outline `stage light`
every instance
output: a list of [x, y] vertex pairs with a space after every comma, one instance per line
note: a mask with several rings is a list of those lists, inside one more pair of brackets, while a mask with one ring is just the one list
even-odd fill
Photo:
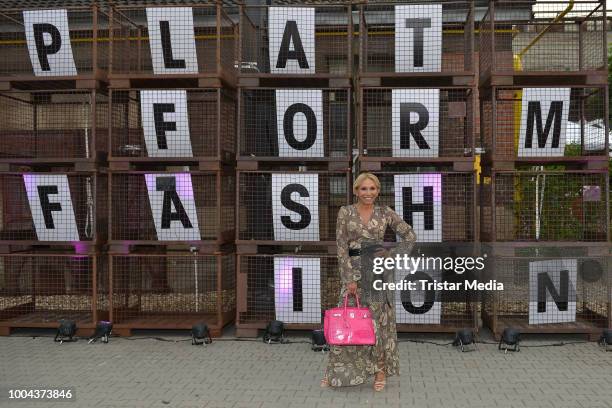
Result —
[[269, 344], [274, 343], [285, 343], [284, 334], [284, 323], [281, 321], [275, 320], [268, 323], [263, 339], [264, 342]]
[[77, 328], [76, 324], [74, 321], [66, 319], [62, 319], [59, 321], [59, 325], [54, 341], [62, 343], [65, 341], [77, 341], [73, 338], [76, 332]]
[[314, 351], [327, 351], [329, 350], [329, 346], [327, 345], [323, 330], [313, 330], [312, 332], [312, 336], [311, 349]]
[[520, 351], [520, 332], [516, 329], [509, 327], [504, 329], [498, 347], [499, 350], [502, 350], [502, 343], [506, 346], [513, 346], [512, 350], [507, 347], [503, 348], [505, 353], [510, 350], [511, 351], [516, 351], [516, 352]]
[[466, 351], [465, 350], [465, 346], [468, 345], [473, 344], [476, 350], [476, 345], [474, 339], [474, 334], [472, 330], [468, 329], [462, 329], [456, 332], [456, 336], [453, 342], [453, 346], [459, 347], [462, 352]]
[[89, 340], [88, 344], [95, 342], [101, 338], [104, 343], [108, 343], [111, 335], [113, 326], [111, 322], [107, 321], [101, 321], [97, 323], [95, 331], [93, 336]]
[[[205, 323], [201, 322], [192, 325], [192, 345], [212, 344], [212, 341], [208, 327]], [[196, 341], [200, 339], [204, 339], [203, 342]]]
[[612, 346], [612, 329], [605, 329], [603, 331], [599, 341], [599, 343], [604, 349], [604, 351], [612, 351], [612, 348], [608, 348]]

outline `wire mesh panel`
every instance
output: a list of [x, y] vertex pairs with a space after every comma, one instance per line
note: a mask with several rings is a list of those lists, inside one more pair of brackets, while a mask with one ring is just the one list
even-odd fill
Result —
[[350, 6], [346, 4], [305, 4], [299, 2], [287, 5], [278, 2], [279, 6], [243, 6], [241, 16], [241, 74], [312, 74], [347, 76], [352, 70], [350, 43], [351, 19]]
[[235, 318], [236, 303], [235, 258], [234, 254], [212, 255], [183, 254], [143, 255], [112, 255], [112, 318], [114, 323], [123, 327], [142, 328], [190, 328], [194, 323], [203, 321], [214, 329], [220, 329]]
[[0, 255], [0, 326], [11, 327], [57, 327], [59, 319], [73, 319], [78, 326], [94, 324], [96, 320], [106, 319], [108, 307], [103, 298], [107, 289], [106, 280], [108, 278], [105, 257], [23, 253]]
[[112, 74], [148, 75], [153, 74], [210, 74], [233, 73], [237, 54], [237, 14], [232, 20], [227, 12], [238, 12], [233, 9], [224, 9], [213, 1], [192, 7], [139, 7], [129, 6], [112, 8]]
[[483, 22], [484, 31], [480, 37], [480, 68], [481, 76], [486, 76], [492, 73], [517, 74], [532, 72], [564, 73], [582, 71], [603, 70], [606, 66], [605, 1], [582, 1], [540, 1], [536, 3], [529, 1], [498, 1], [491, 4]]
[[[381, 190], [377, 203], [384, 206], [389, 206], [397, 212], [412, 226], [416, 233], [418, 242], [474, 241], [476, 236], [475, 209], [475, 175], [471, 172], [399, 172], [395, 173], [387, 172], [374, 172], [381, 182]], [[384, 238], [391, 241], [395, 241], [395, 235], [389, 227]], [[428, 204], [428, 190], [432, 201]], [[430, 222], [420, 221], [429, 218]]]
[[109, 57], [109, 45], [108, 36], [110, 24], [108, 15], [95, 7], [73, 7], [61, 9], [43, 10], [36, 9], [32, 10], [16, 9], [3, 10], [0, 20], [0, 78], [7, 80], [14, 78], [30, 76], [61, 77], [81, 75], [89, 75], [108, 69]]
[[148, 172], [140, 171], [127, 173], [112, 173], [111, 178], [111, 240], [116, 241], [146, 241], [150, 243], [185, 242], [207, 241], [211, 243], [227, 243], [234, 237], [235, 185], [235, 175], [228, 173], [211, 171], [207, 172]]
[[0, 92], [0, 161], [51, 161], [56, 160], [65, 161], [96, 160], [99, 155], [103, 157], [108, 148], [107, 138], [108, 114], [108, 96], [102, 91], [67, 91], [37, 92], [15, 91], [13, 92]]
[[363, 156], [394, 160], [432, 159], [473, 156], [474, 144], [474, 94], [470, 88], [413, 89], [365, 88], [362, 92], [361, 128], [359, 137]]
[[350, 95], [348, 89], [310, 89], [306, 90], [288, 89], [264, 89], [242, 88], [240, 98], [240, 156], [271, 159], [278, 158], [291, 158], [312, 160], [329, 158], [348, 159], [350, 155]]
[[485, 149], [495, 160], [540, 160], [584, 156], [607, 155], [608, 146], [606, 108], [607, 88], [567, 88], [493, 88], [492, 92], [484, 94], [481, 103], [482, 138]]
[[360, 32], [361, 40], [361, 71], [368, 74], [379, 73], [441, 73], [449, 75], [473, 72], [474, 29], [473, 24], [473, 2], [465, 1], [449, 1], [443, 2], [418, 1], [401, 3], [382, 2], [364, 5], [361, 9], [361, 23], [363, 27]]
[[601, 329], [608, 327], [610, 314], [609, 303], [610, 284], [609, 267], [609, 256], [586, 256], [586, 247], [533, 248], [517, 250], [515, 256], [495, 256], [491, 263], [490, 277], [503, 285], [503, 290], [485, 292], [483, 304], [483, 321], [498, 337], [505, 327], [513, 327], [524, 333], [601, 333]]
[[98, 174], [66, 173], [62, 174], [50, 173], [2, 173], [0, 177], [0, 199], [2, 219], [0, 230], [0, 241], [7, 243], [53, 244], [82, 242], [101, 242], [107, 238], [107, 176]]
[[223, 160], [233, 157], [235, 153], [235, 127], [236, 105], [234, 93], [223, 89], [184, 89], [162, 90], [131, 90], [111, 90], [112, 115], [111, 136], [111, 156], [117, 158], [149, 158], [153, 160], [186, 159], [191, 158]]
[[350, 174], [346, 172], [268, 172], [238, 171], [238, 240], [265, 241], [292, 241], [305, 242], [310, 241], [314, 244], [324, 241], [335, 241], [335, 224], [338, 212], [341, 206], [349, 203], [349, 192]]
[[271, 320], [280, 320], [288, 324], [312, 325], [314, 327], [320, 327], [324, 311], [337, 306], [342, 285], [340, 281], [336, 256], [330, 255], [239, 255], [238, 288], [238, 303], [237, 326], [256, 326], [262, 328]]
[[483, 221], [482, 226], [482, 241], [606, 241], [608, 236], [608, 177], [605, 172], [597, 171], [495, 171], [489, 181], [485, 179], [482, 189], [481, 213]]

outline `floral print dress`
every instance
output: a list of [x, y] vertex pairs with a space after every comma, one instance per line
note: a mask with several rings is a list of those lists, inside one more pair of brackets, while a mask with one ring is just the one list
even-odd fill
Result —
[[[387, 377], [400, 374], [397, 341], [395, 306], [385, 301], [371, 301], [368, 306], [372, 313], [376, 335], [376, 344], [372, 346], [331, 346], [325, 375], [332, 387], [350, 386], [364, 383], [369, 376], [373, 375], [383, 367]], [[359, 265], [360, 257], [349, 257], [349, 249], [360, 249], [362, 241], [383, 241], [386, 229], [389, 225], [403, 241], [413, 243], [417, 240], [411, 226], [389, 207], [376, 206], [368, 223], [363, 222], [355, 205], [341, 207], [337, 217], [336, 232], [338, 251], [338, 262], [343, 286], [338, 306], [343, 305], [347, 282], [354, 281], [358, 283], [357, 295], [362, 299], [363, 289], [360, 284], [361, 272]], [[349, 297], [349, 304], [355, 306], [354, 297]]]

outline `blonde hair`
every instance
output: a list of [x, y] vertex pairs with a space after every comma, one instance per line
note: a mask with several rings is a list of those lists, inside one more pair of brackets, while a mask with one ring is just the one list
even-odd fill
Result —
[[353, 184], [353, 191], [356, 195], [356, 193], [362, 183], [366, 180], [370, 180], [374, 183], [377, 188], [377, 189], [380, 193], [381, 186], [380, 182], [377, 176], [369, 172], [363, 172], [356, 178]]

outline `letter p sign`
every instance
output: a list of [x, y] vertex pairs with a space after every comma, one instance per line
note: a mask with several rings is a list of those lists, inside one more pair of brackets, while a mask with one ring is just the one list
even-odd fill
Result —
[[23, 17], [27, 44], [31, 62], [36, 76], [73, 76], [77, 74], [70, 41], [67, 9], [57, 10], [39, 10], [23, 11]]

